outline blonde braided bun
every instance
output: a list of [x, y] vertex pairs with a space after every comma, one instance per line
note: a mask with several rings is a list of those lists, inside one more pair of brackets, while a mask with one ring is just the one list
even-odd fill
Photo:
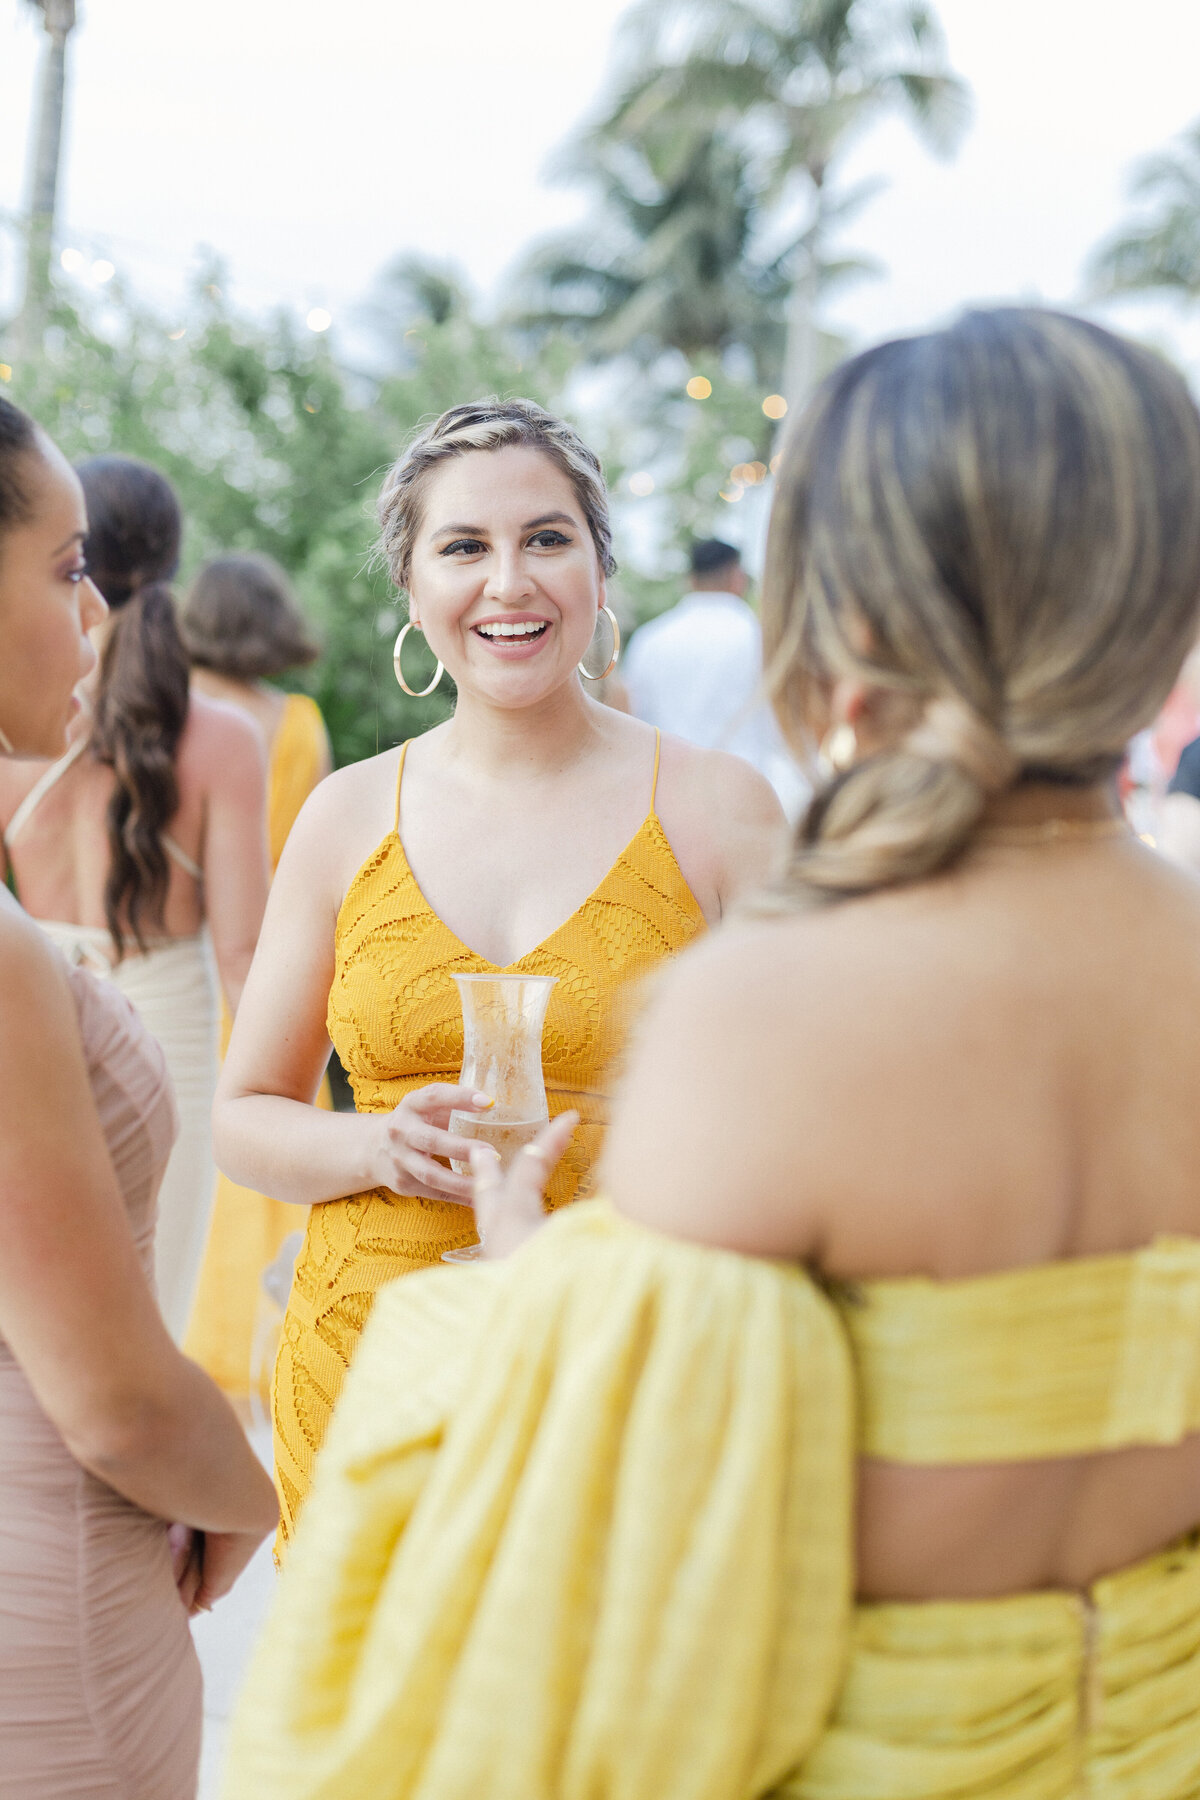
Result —
[[949, 330], [878, 346], [835, 370], [788, 435], [777, 480], [762, 597], [768, 687], [786, 735], [798, 747], [811, 743], [836, 680], [859, 680], [874, 697], [874, 716], [891, 722], [882, 747], [821, 785], [800, 827], [786, 878], [769, 909], [859, 894], [932, 876], [969, 846], [989, 797], [1024, 779], [1087, 785], [1113, 775], [1130, 738], [1156, 716], [1200, 628], [1200, 417], [1181, 378], [1158, 356], [1085, 321], [1047, 311], [1011, 308], [970, 313]]

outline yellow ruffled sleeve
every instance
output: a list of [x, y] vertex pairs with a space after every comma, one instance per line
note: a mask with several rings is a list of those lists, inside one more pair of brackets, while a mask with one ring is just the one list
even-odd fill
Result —
[[844, 1673], [852, 1592], [853, 1397], [849, 1355], [835, 1311], [802, 1271], [664, 1238], [626, 1223], [599, 1200], [565, 1209], [508, 1263], [411, 1275], [380, 1294], [340, 1402], [235, 1722], [225, 1800], [734, 1800], [767, 1794], [801, 1761], [820, 1733]]

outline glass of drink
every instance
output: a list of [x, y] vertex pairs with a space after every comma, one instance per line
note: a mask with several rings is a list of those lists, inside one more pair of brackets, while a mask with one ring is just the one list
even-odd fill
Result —
[[[522, 1148], [534, 1139], [549, 1120], [542, 1066], [542, 1039], [547, 1003], [557, 978], [506, 974], [453, 976], [460, 992], [465, 1043], [460, 1084], [490, 1095], [495, 1105], [486, 1113], [452, 1110], [448, 1126], [450, 1133], [492, 1146], [506, 1171]], [[445, 1261], [472, 1261], [482, 1256], [482, 1241], [442, 1253]], [[469, 1166], [452, 1159], [456, 1172], [469, 1173]]]

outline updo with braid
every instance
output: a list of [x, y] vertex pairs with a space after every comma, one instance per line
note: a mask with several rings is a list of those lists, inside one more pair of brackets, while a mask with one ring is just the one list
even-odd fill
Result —
[[1160, 357], [1083, 320], [1047, 311], [1011, 308], [972, 312], [948, 330], [878, 346], [835, 370], [788, 436], [779, 472], [762, 597], [767, 680], [781, 723], [794, 743], [804, 738], [818, 688], [843, 677], [863, 680], [877, 696], [880, 716], [896, 726], [889, 745], [830, 777], [802, 820], [780, 900], [793, 903], [849, 896], [925, 878], [950, 865], [969, 845], [989, 797], [1023, 780], [1088, 784], [1115, 773], [1129, 739], [1156, 716], [1200, 627], [1200, 417], [1181, 377]]

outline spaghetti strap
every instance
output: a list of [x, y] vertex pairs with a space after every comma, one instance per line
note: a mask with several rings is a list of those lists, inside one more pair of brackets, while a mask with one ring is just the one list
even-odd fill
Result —
[[402, 744], [396, 779], [395, 806], [395, 814], [393, 828], [393, 834], [399, 837], [401, 786], [406, 756], [410, 740], [407, 740]]
[[661, 731], [656, 727], [655, 736], [656, 740], [650, 809], [652, 816], [656, 811], [656, 795], [659, 770], [661, 747]]
[[182, 870], [198, 882], [203, 882], [204, 872], [200, 866], [178, 843], [170, 834], [163, 831], [160, 835], [160, 842], [165, 853]]
[[86, 750], [89, 739], [84, 736], [77, 739], [64, 755], [46, 769], [18, 807], [3, 835], [3, 843], [6, 850], [10, 849], [17, 836], [31, 818], [43, 799]]

